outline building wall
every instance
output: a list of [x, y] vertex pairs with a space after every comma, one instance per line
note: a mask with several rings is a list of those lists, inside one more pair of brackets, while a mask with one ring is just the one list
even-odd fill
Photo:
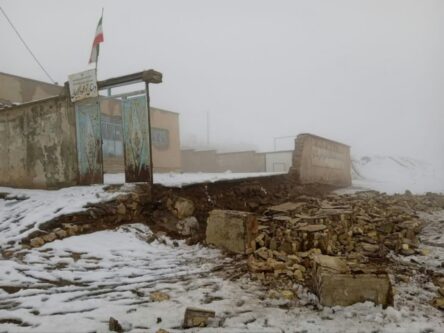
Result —
[[76, 134], [74, 109], [67, 97], [60, 96], [17, 106], [0, 111], [0, 185], [4, 186], [48, 189], [76, 185], [78, 173], [76, 146]]
[[[154, 172], [162, 172], [179, 171], [181, 167], [180, 137], [179, 128], [179, 114], [157, 108], [151, 107], [151, 118], [152, 156]], [[103, 97], [100, 100], [102, 119], [102, 134], [104, 143], [103, 147], [104, 157], [104, 168], [105, 172], [124, 172], [122, 132], [122, 124], [121, 113], [122, 115], [121, 100], [113, 98]]]
[[224, 153], [217, 153], [216, 150], [198, 151], [191, 149], [182, 150], [182, 172], [224, 172], [229, 170], [233, 172], [265, 172], [265, 153], [257, 153], [254, 151], [234, 152]]
[[292, 165], [292, 159], [293, 151], [278, 151], [274, 152], [269, 152], [265, 153], [266, 167], [266, 172], [288, 172], [290, 168]]
[[181, 170], [180, 134], [179, 131], [179, 114], [155, 108], [151, 108], [151, 130], [152, 142], [153, 162], [154, 172], [162, 172], [177, 171]]
[[217, 158], [218, 170], [221, 172], [227, 171], [229, 170], [233, 172], [261, 172], [265, 171], [265, 154], [261, 153], [257, 153], [254, 151], [245, 151], [241, 152], [237, 152], [221, 153], [217, 154]]
[[63, 87], [56, 85], [44, 82], [21, 77], [0, 72], [0, 99], [10, 103], [24, 103], [59, 95], [63, 89]]
[[198, 151], [190, 149], [181, 151], [182, 169], [183, 172], [218, 172], [219, 170], [217, 159], [217, 155], [216, 150]]
[[350, 147], [341, 143], [310, 134], [299, 134], [295, 141], [295, 149], [293, 153], [293, 164], [290, 173], [296, 177], [302, 183], [314, 183], [327, 184], [339, 186], [351, 186], [351, 168]]

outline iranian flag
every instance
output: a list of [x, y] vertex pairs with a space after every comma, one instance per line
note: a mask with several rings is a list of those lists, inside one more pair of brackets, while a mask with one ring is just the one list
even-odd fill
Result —
[[102, 27], [103, 12], [102, 10], [102, 15], [98, 23], [95, 35], [93, 42], [91, 53], [89, 61], [89, 64], [94, 63], [98, 64], [97, 63], [98, 58], [99, 54], [99, 46], [104, 40], [103, 30]]

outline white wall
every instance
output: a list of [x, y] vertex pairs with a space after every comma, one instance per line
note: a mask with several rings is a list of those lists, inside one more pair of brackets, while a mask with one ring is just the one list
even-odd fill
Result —
[[265, 153], [266, 165], [266, 171], [269, 172], [288, 172], [292, 164], [292, 155], [293, 151], [279, 151], [275, 152], [269, 152]]

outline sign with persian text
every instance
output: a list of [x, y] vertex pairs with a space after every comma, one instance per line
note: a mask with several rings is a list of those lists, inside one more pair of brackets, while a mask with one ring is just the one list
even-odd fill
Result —
[[95, 69], [90, 69], [92, 70], [88, 70], [78, 73], [72, 74], [68, 76], [70, 93], [71, 99], [72, 102], [76, 102], [85, 99], [98, 96], [98, 89], [97, 84], [96, 73]]

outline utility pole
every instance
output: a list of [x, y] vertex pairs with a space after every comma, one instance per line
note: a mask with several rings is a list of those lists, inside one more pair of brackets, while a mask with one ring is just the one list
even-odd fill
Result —
[[208, 147], [210, 144], [210, 113], [208, 110], [206, 113], [206, 143]]

